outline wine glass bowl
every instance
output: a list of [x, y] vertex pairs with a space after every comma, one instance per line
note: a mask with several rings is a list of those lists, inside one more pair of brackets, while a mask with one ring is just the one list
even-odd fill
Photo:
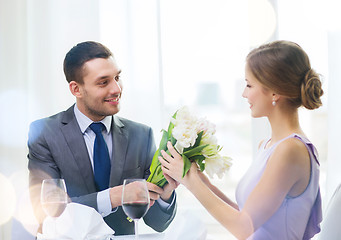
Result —
[[42, 207], [45, 213], [49, 216], [53, 218], [56, 218], [60, 216], [64, 211], [66, 207], [68, 199], [67, 198], [66, 187], [64, 179], [44, 179], [42, 183], [41, 194], [41, 201]]
[[122, 200], [122, 206], [123, 210], [128, 217], [134, 220], [135, 232], [135, 239], [138, 239], [138, 220], [144, 216], [147, 212], [149, 208], [150, 202], [148, 187], [145, 179], [125, 179], [123, 183]]

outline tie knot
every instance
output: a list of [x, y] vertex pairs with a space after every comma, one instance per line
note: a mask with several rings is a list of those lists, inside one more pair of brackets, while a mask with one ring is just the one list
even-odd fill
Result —
[[98, 134], [102, 134], [102, 131], [104, 128], [105, 127], [103, 123], [99, 122], [94, 122], [88, 127], [90, 127], [92, 131], [94, 131], [96, 135]]

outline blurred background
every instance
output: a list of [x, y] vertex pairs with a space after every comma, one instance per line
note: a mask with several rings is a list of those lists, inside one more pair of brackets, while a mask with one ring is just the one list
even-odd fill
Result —
[[[247, 101], [240, 96], [245, 85], [244, 74], [245, 57], [251, 49], [265, 42], [280, 39], [295, 41], [308, 53], [313, 68], [323, 76], [323, 107], [314, 111], [300, 110], [300, 120], [304, 130], [320, 152], [321, 176], [320, 182], [324, 208], [341, 179], [339, 172], [341, 168], [338, 143], [341, 132], [341, 100], [339, 96], [341, 71], [341, 26], [340, 5], [334, 0], [129, 0], [0, 0], [0, 181], [0, 240], [33, 239], [32, 233], [36, 231], [36, 222], [33, 215], [28, 196], [27, 145], [27, 135], [30, 122], [63, 111], [76, 101], [70, 92], [62, 70], [63, 59], [67, 51], [79, 42], [91, 40], [98, 41], [110, 48], [122, 70], [122, 77], [124, 85], [121, 116], [150, 125], [153, 129], [157, 145], [161, 137], [160, 129], [167, 127], [171, 116], [178, 108], [187, 105], [200, 117], [204, 117], [216, 124], [218, 141], [223, 147], [223, 154], [233, 158], [233, 165], [230, 170], [222, 179], [214, 178], [214, 182], [233, 200], [236, 185], [251, 162], [260, 140], [270, 135], [265, 119], [252, 119]], [[234, 239], [227, 230], [219, 225], [187, 190], [180, 186], [178, 190], [178, 217], [198, 217], [207, 227], [208, 239]], [[141, 222], [141, 233], [153, 232]]]

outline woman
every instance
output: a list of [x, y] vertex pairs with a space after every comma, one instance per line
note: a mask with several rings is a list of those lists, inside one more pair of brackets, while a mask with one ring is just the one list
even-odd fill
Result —
[[228, 199], [221, 191], [211, 184], [207, 177], [199, 171], [194, 163], [186, 176], [182, 178], [183, 161], [171, 144], [167, 145], [171, 155], [163, 151], [159, 159], [162, 164], [162, 169], [167, 178], [171, 177], [186, 186], [209, 212], [215, 218], [235, 236], [239, 239], [289, 239], [309, 239], [319, 231], [319, 224], [322, 218], [321, 213], [321, 200], [319, 190], [319, 166], [316, 149], [306, 137], [299, 124], [298, 109], [301, 105], [308, 109], [316, 109], [322, 105], [320, 98], [323, 94], [319, 75], [311, 68], [308, 56], [300, 46], [292, 42], [286, 41], [275, 41], [253, 50], [247, 55], [245, 72], [246, 78], [246, 86], [242, 96], [249, 101], [252, 118], [267, 117], [271, 126], [271, 137], [260, 143], [258, 153], [255, 160], [238, 185], [236, 192], [237, 204]]

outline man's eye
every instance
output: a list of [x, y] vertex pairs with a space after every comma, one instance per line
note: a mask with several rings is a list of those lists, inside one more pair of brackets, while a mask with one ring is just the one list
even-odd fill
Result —
[[108, 81], [103, 81], [98, 84], [100, 85], [106, 85]]
[[121, 77], [118, 75], [119, 76], [115, 76], [115, 80], [118, 81], [119, 81]]
[[252, 86], [248, 84], [247, 83], [246, 87], [249, 88]]

